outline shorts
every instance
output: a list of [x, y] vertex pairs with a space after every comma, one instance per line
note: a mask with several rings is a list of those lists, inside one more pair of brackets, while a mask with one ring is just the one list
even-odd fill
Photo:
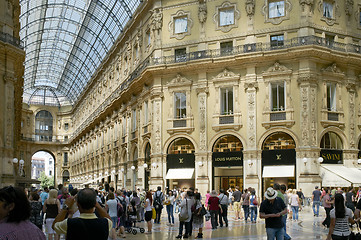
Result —
[[233, 203], [234, 211], [240, 212], [241, 210], [241, 203], [239, 202], [235, 202]]
[[112, 222], [113, 224], [113, 228], [116, 228], [117, 227], [117, 223], [118, 217], [111, 217]]
[[146, 211], [145, 214], [145, 221], [149, 222], [150, 220], [151, 222], [152, 216], [152, 211]]
[[125, 223], [125, 217], [123, 216], [121, 217], [119, 217], [118, 222], [118, 227], [124, 227]]

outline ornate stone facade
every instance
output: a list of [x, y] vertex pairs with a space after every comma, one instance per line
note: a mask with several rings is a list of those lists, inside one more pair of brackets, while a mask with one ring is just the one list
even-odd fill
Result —
[[[302, 188], [308, 196], [313, 187], [321, 183], [320, 164], [317, 160], [320, 155], [322, 137], [331, 132], [338, 134], [342, 140], [343, 166], [358, 167], [356, 156], [360, 139], [361, 113], [355, 109], [361, 105], [359, 82], [361, 60], [360, 49], [361, 37], [355, 33], [360, 23], [348, 14], [353, 4], [359, 6], [360, 1], [347, 1], [347, 9], [337, 1], [328, 1], [334, 3], [335, 19], [327, 19], [322, 15], [323, 1], [296, 1], [284, 0], [284, 16], [274, 17], [269, 15], [270, 0], [240, 1], [215, 1], [178, 2], [174, 1], [163, 1], [156, 6], [151, 3], [133, 19], [99, 69], [85, 91], [81, 100], [70, 109], [47, 109], [54, 112], [54, 123], [63, 125], [55, 127], [57, 140], [68, 134], [70, 141], [56, 143], [55, 157], [61, 156], [65, 151], [69, 151], [69, 167], [65, 168], [58, 159], [57, 172], [60, 176], [64, 169], [69, 169], [71, 181], [76, 187], [108, 181], [116, 187], [145, 187], [146, 172], [150, 174], [149, 188], [154, 188], [158, 185], [167, 186], [167, 158], [169, 147], [173, 141], [179, 138], [186, 138], [194, 145], [195, 165], [194, 185], [203, 192], [211, 188], [219, 188], [214, 178], [212, 156], [216, 140], [226, 135], [236, 136], [243, 144], [243, 165], [237, 173], [243, 181], [243, 187], [254, 186], [260, 193], [264, 188], [262, 153], [265, 140], [273, 133], [285, 133], [292, 137], [295, 143], [295, 188]], [[23, 136], [32, 137], [34, 117], [40, 106], [23, 107], [23, 119], [31, 118], [22, 130]], [[174, 34], [174, 19], [186, 16], [187, 31], [179, 35]], [[230, 26], [219, 26], [219, 21], [225, 10], [233, 11], [234, 24]], [[278, 101], [281, 105], [275, 106], [274, 90], [276, 85], [283, 89], [283, 101]], [[233, 93], [226, 96], [232, 99], [232, 106], [224, 106], [223, 89]], [[174, 93], [185, 93], [184, 106], [176, 102]], [[42, 143], [24, 142], [31, 153], [34, 144], [51, 149]], [[177, 108], [185, 111], [184, 118], [177, 119], [175, 113]], [[151, 43], [144, 47], [148, 29], [152, 32]], [[146, 162], [146, 147], [149, 143], [151, 148], [150, 161]], [[334, 97], [328, 98], [328, 88], [335, 85]], [[335, 109], [330, 109], [328, 100], [335, 101]], [[63, 126], [66, 121], [71, 126], [66, 132]], [[0, 142], [6, 143], [6, 138], [0, 138]], [[6, 119], [2, 119], [2, 124], [6, 126]]]

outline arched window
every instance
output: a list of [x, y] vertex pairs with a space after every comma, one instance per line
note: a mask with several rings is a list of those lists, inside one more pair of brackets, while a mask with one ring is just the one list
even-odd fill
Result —
[[69, 178], [70, 176], [69, 171], [65, 170], [63, 173], [63, 183], [69, 182]]
[[266, 140], [264, 142], [262, 148], [262, 150], [270, 150], [289, 149], [293, 149], [296, 147], [295, 142], [291, 136], [283, 132], [277, 132], [268, 136]]
[[320, 148], [325, 149], [337, 149], [342, 150], [343, 148], [343, 144], [341, 139], [336, 133], [332, 132], [328, 132], [326, 133], [325, 133], [321, 140], [320, 147]]
[[50, 112], [46, 111], [47, 110], [42, 110], [37, 113], [35, 119], [35, 140], [38, 141], [52, 141], [53, 129], [53, 118]]
[[178, 138], [174, 140], [173, 140], [168, 149], [168, 154], [187, 154], [194, 153], [195, 151], [194, 145], [192, 143], [189, 139], [185, 138]]
[[241, 151], [243, 150], [243, 146], [241, 141], [236, 137], [232, 135], [225, 135], [219, 138], [218, 138], [214, 145], [213, 150], [213, 152], [230, 152]]

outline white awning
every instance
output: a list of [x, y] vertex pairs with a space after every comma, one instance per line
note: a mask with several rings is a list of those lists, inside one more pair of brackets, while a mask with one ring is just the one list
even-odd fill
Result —
[[166, 179], [194, 179], [194, 168], [180, 168], [176, 169], [169, 169], [166, 176]]
[[81, 184], [88, 185], [86, 184], [98, 183], [96, 182], [103, 180], [101, 179], [106, 178], [110, 176], [109, 173], [108, 175], [102, 176], [95, 179], [93, 179], [83, 183]]
[[357, 185], [357, 186], [361, 185], [361, 171], [357, 168], [349, 168], [342, 165], [334, 164], [322, 164], [320, 168], [320, 173], [322, 180], [322, 186], [346, 187], [351, 186], [351, 184]]
[[264, 166], [263, 169], [263, 173], [262, 177], [264, 178], [287, 177], [294, 177], [295, 173], [295, 166], [293, 165], [282, 165], [280, 166]]

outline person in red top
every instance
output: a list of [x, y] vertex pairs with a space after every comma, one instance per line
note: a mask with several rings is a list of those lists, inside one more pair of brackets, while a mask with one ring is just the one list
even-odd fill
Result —
[[217, 221], [218, 217], [218, 213], [220, 210], [222, 214], [222, 209], [220, 208], [220, 204], [219, 199], [215, 190], [212, 190], [212, 191], [209, 198], [208, 203], [208, 210], [209, 210], [211, 215], [211, 219], [212, 229], [217, 229], [218, 224]]

